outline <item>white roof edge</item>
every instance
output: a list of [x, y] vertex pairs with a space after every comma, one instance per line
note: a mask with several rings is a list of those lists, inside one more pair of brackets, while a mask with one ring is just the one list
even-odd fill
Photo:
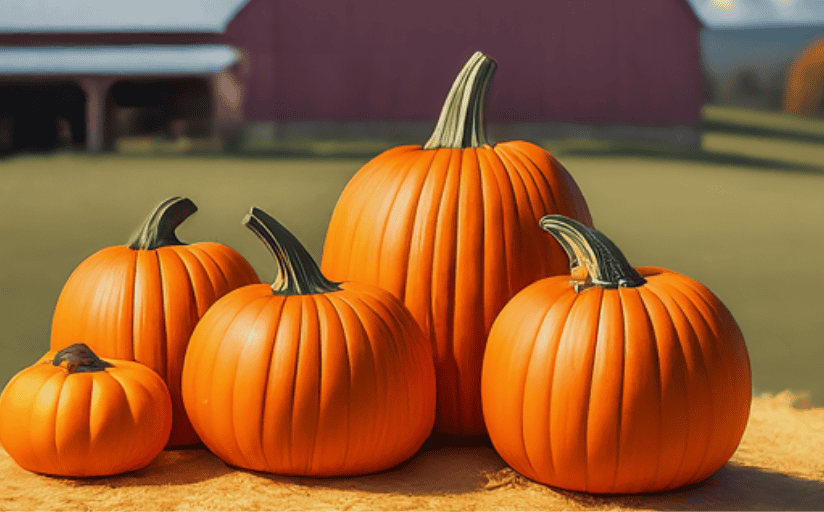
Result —
[[153, 75], [208, 74], [219, 72], [235, 64], [241, 57], [241, 53], [231, 45], [156, 45], [41, 47], [0, 47], [0, 76], [41, 75]]

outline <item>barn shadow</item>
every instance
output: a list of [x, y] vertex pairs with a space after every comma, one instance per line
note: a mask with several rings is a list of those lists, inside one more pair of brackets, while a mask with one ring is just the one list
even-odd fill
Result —
[[63, 149], [77, 150], [82, 149], [85, 142], [85, 100], [83, 91], [77, 84], [70, 81], [55, 80], [34, 83], [25, 81], [5, 81], [0, 84], [0, 157], [10, 156], [21, 152], [40, 153]]
[[810, 133], [806, 133], [799, 131], [790, 131], [775, 127], [766, 126], [744, 125], [732, 122], [720, 120], [705, 120], [702, 125], [702, 131], [747, 136], [769, 138], [780, 140], [820, 144], [824, 144], [824, 134]]

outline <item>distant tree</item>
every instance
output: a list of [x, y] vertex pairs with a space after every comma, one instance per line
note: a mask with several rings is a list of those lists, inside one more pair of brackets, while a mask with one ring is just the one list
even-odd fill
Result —
[[754, 70], [748, 69], [742, 71], [737, 75], [734, 88], [734, 96], [742, 98], [752, 98], [757, 97], [763, 94], [763, 84], [758, 74]]
[[715, 103], [718, 99], [718, 94], [715, 83], [712, 81], [705, 71], [702, 76], [702, 90], [704, 102], [706, 104], [710, 104]]

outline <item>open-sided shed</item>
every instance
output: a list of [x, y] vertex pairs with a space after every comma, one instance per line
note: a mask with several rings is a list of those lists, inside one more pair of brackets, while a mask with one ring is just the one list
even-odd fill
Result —
[[[488, 115], [492, 135], [541, 136], [573, 131], [585, 136], [630, 136], [696, 143], [703, 99], [699, 44], [700, 23], [686, 0], [541, 2], [518, 0], [505, 5], [484, 0], [471, 4], [425, 0], [410, 4], [372, 0], [343, 0], [323, 3], [292, 0], [200, 0], [127, 2], [120, 0], [37, 0], [0, 4], [0, 86], [16, 92], [59, 83], [66, 98], [84, 97], [84, 129], [78, 129], [77, 113], [69, 120], [71, 137], [95, 151], [109, 146], [118, 126], [136, 124], [130, 109], [154, 96], [167, 110], [157, 123], [174, 126], [179, 117], [208, 119], [199, 124], [231, 134], [242, 125], [257, 124], [280, 134], [316, 133], [389, 136], [430, 129], [452, 80], [468, 56], [478, 49], [498, 60], [499, 70], [491, 94]], [[209, 112], [194, 115], [180, 104]], [[168, 113], [169, 104], [179, 111]]]
[[217, 39], [247, 0], [223, 0], [216, 2], [200, 0], [143, 0], [139, 2], [88, 0], [57, 1], [51, 0], [0, 3], [0, 152], [23, 148], [48, 148], [60, 143], [85, 147], [94, 152], [110, 148], [119, 135], [161, 132], [202, 135], [218, 131], [228, 137], [239, 130], [242, 119], [241, 91], [232, 71], [243, 57], [237, 49]]

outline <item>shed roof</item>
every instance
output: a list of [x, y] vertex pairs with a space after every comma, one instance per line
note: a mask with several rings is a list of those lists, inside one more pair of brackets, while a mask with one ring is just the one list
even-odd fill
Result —
[[248, 0], [30, 0], [0, 2], [0, 33], [160, 33], [165, 32], [188, 33], [221, 33], [240, 10], [250, 1]]
[[241, 56], [237, 50], [227, 45], [178, 45], [160, 46], [148, 45], [144, 46], [86, 46], [64, 47], [0, 47], [0, 75], [158, 75], [207, 74], [222, 70], [234, 64]]

